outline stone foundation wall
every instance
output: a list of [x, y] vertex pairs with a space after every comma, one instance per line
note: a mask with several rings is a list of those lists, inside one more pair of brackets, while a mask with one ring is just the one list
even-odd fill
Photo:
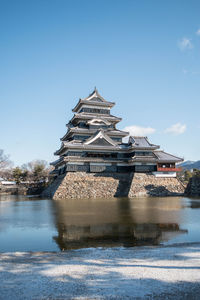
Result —
[[133, 178], [132, 183], [130, 188], [129, 197], [142, 196], [174, 196], [183, 195], [185, 191], [185, 188], [183, 184], [176, 178], [163, 178], [155, 177], [154, 175], [141, 173], [136, 173], [134, 177]]
[[24, 184], [8, 186], [4, 185], [0, 185], [0, 194], [17, 195], [40, 195], [43, 191], [45, 187], [43, 186], [45, 185], [38, 183], [40, 184], [35, 183], [37, 184]]
[[1, 194], [3, 195], [5, 194], [14, 195], [18, 193], [18, 189], [16, 185], [10, 186], [0, 185], [0, 196]]
[[94, 173], [70, 172], [65, 175], [57, 178], [43, 193], [43, 196], [47, 196], [54, 199], [75, 198], [100, 198], [125, 197], [148, 196], [170, 196], [183, 195], [185, 189], [181, 182], [176, 178], [156, 178], [154, 175], [142, 173]]

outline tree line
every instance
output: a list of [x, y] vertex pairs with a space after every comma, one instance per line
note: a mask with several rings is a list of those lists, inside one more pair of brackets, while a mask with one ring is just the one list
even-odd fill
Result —
[[189, 183], [190, 179], [196, 177], [200, 178], [200, 171], [199, 169], [187, 170], [182, 169], [182, 171], [178, 172], [177, 171], [177, 176], [180, 181], [186, 185]]
[[0, 178], [1, 176], [4, 180], [15, 181], [17, 185], [18, 184], [23, 183], [43, 183], [48, 181], [50, 170], [51, 172], [52, 168], [45, 160], [35, 160], [22, 165], [22, 166], [13, 167], [13, 163], [10, 160], [8, 154], [7, 156], [1, 148], [0, 150]]

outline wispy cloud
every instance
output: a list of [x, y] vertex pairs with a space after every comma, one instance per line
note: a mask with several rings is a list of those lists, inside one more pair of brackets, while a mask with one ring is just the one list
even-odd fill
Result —
[[184, 69], [182, 70], [183, 74], [187, 74], [188, 72], [188, 70], [186, 69]]
[[199, 37], [200, 35], [200, 29], [198, 29], [196, 33]]
[[189, 76], [194, 75], [198, 75], [196, 76], [200, 75], [200, 71], [193, 71], [185, 69], [182, 69], [183, 74], [186, 75], [191, 75]]
[[145, 136], [151, 134], [153, 134], [156, 130], [154, 128], [148, 127], [143, 127], [135, 125], [130, 125], [132, 126], [128, 126], [124, 128], [124, 132], [125, 131], [129, 132], [130, 135], [137, 136]]
[[192, 71], [192, 75], [200, 75], [200, 71]]
[[170, 133], [176, 135], [182, 134], [184, 133], [186, 129], [186, 125], [185, 124], [177, 123], [173, 125], [165, 130], [165, 133]]
[[182, 52], [183, 51], [188, 49], [192, 49], [193, 47], [193, 43], [192, 45], [191, 39], [185, 38], [186, 37], [182, 38], [182, 39], [178, 41], [178, 46]]

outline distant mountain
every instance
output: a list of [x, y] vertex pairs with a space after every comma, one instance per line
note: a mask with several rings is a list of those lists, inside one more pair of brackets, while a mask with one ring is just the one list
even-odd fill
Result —
[[200, 160], [198, 161], [186, 161], [182, 163], [179, 164], [179, 166], [181, 166], [184, 170], [199, 169], [200, 171]]

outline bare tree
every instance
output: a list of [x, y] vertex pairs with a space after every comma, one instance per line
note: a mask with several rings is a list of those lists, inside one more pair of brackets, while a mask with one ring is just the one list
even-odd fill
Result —
[[11, 166], [12, 163], [11, 162], [9, 159], [9, 156], [4, 154], [4, 150], [0, 149], [0, 170], [4, 169]]
[[2, 177], [8, 180], [12, 179], [12, 168], [11, 170], [12, 163], [9, 159], [9, 156], [4, 154], [4, 150], [0, 149], [0, 177]]

